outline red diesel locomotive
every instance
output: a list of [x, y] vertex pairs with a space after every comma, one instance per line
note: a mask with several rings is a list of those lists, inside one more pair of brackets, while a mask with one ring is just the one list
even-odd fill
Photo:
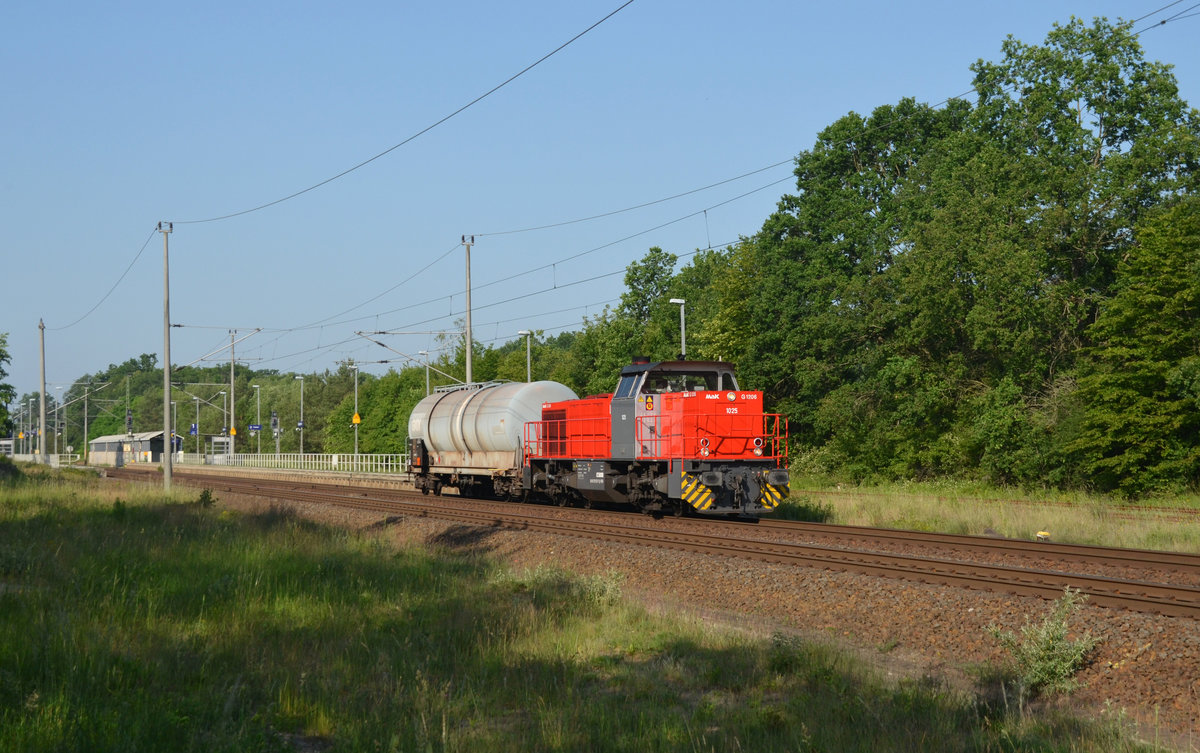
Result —
[[774, 509], [788, 494], [787, 421], [777, 414], [764, 414], [762, 392], [739, 390], [731, 364], [711, 361], [650, 362], [641, 358], [622, 370], [614, 393], [578, 399], [567, 387], [553, 382], [486, 384], [447, 389], [424, 398], [414, 409], [409, 426], [410, 470], [419, 489], [437, 494], [446, 486], [457, 487], [463, 495], [519, 499], [545, 499], [558, 504], [620, 503], [645, 511], [681, 514], [688, 510], [707, 515], [754, 515]]

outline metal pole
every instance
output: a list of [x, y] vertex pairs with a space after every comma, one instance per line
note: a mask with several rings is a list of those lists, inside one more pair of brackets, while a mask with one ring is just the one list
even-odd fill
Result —
[[231, 330], [230, 335], [231, 339], [230, 354], [230, 432], [229, 449], [231, 455], [235, 454], [236, 430], [235, 405], [235, 377], [234, 368], [235, 360], [234, 349], [236, 330]]
[[354, 414], [355, 420], [353, 425], [354, 431], [354, 445], [355, 463], [357, 466], [357, 457], [359, 453], [358, 432], [359, 425], [358, 402], [358, 366], [356, 364], [351, 367], [354, 369]]
[[45, 391], [46, 387], [45, 378], [45, 359], [44, 336], [45, 327], [43, 321], [39, 318], [40, 344], [40, 399], [38, 441], [39, 462], [47, 463], [45, 434], [46, 416]]
[[430, 380], [429, 359], [429, 355], [427, 351], [422, 350], [417, 353], [425, 357], [425, 376], [426, 396], [430, 395]]
[[88, 462], [90, 456], [89, 431], [88, 417], [89, 411], [88, 399], [90, 394], [90, 382], [85, 390], [84, 403], [83, 428], [84, 435], [83, 438], [83, 447], [82, 451], [85, 464]]
[[299, 449], [302, 456], [304, 453], [304, 375], [299, 375], [294, 378], [301, 382], [300, 399], [300, 417], [299, 421], [300, 439]]
[[199, 397], [194, 397], [196, 412], [196, 451], [197, 455], [201, 454], [201, 449], [200, 444], [201, 440], [200, 423], [200, 414]]
[[169, 279], [168, 235], [173, 231], [173, 224], [169, 222], [158, 222], [158, 231], [162, 233], [164, 244], [163, 260], [164, 308], [163, 389], [163, 425], [164, 447], [163, 455], [164, 491], [168, 493], [171, 491], [172, 477], [172, 457], [174, 446], [174, 439], [171, 431], [169, 411], [171, 390], [170, 377], [171, 368], [170, 345]]
[[685, 299], [670, 299], [670, 303], [680, 305], [680, 319], [681, 345], [680, 360], [686, 360], [686, 341], [685, 318]]
[[261, 422], [261, 405], [260, 400], [261, 394], [260, 385], [255, 384], [251, 386], [254, 388], [256, 395], [256, 424], [260, 427], [257, 431], [257, 453], [261, 455], [261, 437], [262, 433]]
[[472, 361], [473, 357], [471, 295], [471, 274], [470, 251], [475, 237], [463, 235], [462, 240], [466, 250], [466, 260], [465, 329], [465, 343], [466, 349], [465, 358], [466, 381], [468, 385], [473, 383]]
[[527, 382], [531, 382], [531, 340], [532, 332], [528, 330], [522, 330], [517, 333], [526, 337], [527, 345]]

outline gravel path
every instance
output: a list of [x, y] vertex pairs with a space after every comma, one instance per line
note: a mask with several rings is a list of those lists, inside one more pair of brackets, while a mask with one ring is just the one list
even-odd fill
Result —
[[[465, 531], [457, 524], [421, 518], [389, 518], [385, 528], [397, 542], [482, 551], [521, 570], [545, 563], [583, 574], [621, 573], [624, 592], [653, 609], [687, 613], [765, 634], [782, 629], [841, 645], [892, 675], [934, 678], [960, 688], [970, 688], [969, 667], [1003, 660], [1002, 652], [986, 630], [991, 625], [1016, 632], [1028, 621], [1039, 621], [1051, 606], [1048, 601], [903, 581], [694, 555], [633, 545], [603, 543], [551, 534], [491, 529]], [[1182, 751], [1200, 751], [1200, 621], [1139, 614], [1084, 605], [1072, 620], [1072, 628], [1102, 639], [1091, 665], [1080, 674], [1081, 688], [1063, 703], [1095, 718], [1123, 712], [1143, 739], [1165, 741]], [[384, 515], [296, 504], [297, 512], [333, 525], [361, 528], [379, 525]], [[259, 510], [269, 502], [226, 494], [222, 505]]]

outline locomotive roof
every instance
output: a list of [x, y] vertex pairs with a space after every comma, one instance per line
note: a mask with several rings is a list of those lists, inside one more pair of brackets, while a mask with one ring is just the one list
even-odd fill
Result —
[[685, 360], [687, 361], [671, 361], [636, 363], [622, 367], [621, 376], [654, 371], [679, 372], [716, 371], [734, 373], [733, 363], [720, 361]]

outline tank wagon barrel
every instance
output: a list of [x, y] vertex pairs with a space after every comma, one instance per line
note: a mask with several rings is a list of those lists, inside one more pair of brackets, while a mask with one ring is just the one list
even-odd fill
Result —
[[519, 484], [525, 423], [539, 419], [543, 403], [576, 399], [575, 393], [564, 385], [549, 380], [529, 383], [487, 383], [436, 392], [421, 400], [414, 408], [409, 420], [409, 448], [413, 472], [417, 474], [417, 484], [423, 491], [439, 493], [443, 485], [457, 486], [465, 493], [495, 493], [497, 484], [505, 493], [514, 480]]

